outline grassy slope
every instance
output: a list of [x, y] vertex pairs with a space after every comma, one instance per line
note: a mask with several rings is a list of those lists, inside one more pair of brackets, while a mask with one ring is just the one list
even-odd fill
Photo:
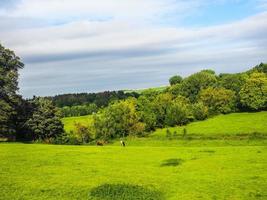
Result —
[[91, 115], [86, 115], [88, 116], [72, 117], [63, 118], [62, 121], [64, 125], [64, 129], [68, 132], [72, 130], [74, 131], [75, 127], [74, 124], [76, 123], [80, 123], [85, 125], [89, 123], [90, 123], [91, 119]]
[[23, 199], [87, 199], [91, 199], [106, 200], [129, 199], [134, 196], [138, 199], [170, 199], [184, 199], [267, 199], [267, 146], [209, 147], [129, 147], [124, 148], [108, 146], [104, 147], [78, 146], [31, 145], [21, 144], [0, 144], [0, 184], [1, 192], [0, 199], [10, 200]]
[[[191, 123], [186, 126], [170, 128], [169, 129], [172, 133], [175, 131], [180, 135], [182, 135], [183, 129], [186, 128], [188, 136], [189, 135], [214, 136], [220, 136], [225, 135], [223, 136], [235, 135], [252, 134], [256, 132], [260, 133], [267, 134], [267, 112], [247, 113], [236, 113], [225, 115], [221, 115], [208, 119], [204, 121], [200, 121]], [[166, 137], [166, 129], [157, 129], [150, 137], [159, 138]]]

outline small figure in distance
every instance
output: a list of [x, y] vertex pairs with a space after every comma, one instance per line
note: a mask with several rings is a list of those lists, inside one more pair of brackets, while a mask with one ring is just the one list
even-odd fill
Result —
[[121, 142], [120, 140], [121, 146], [125, 147], [125, 143], [122, 139]]

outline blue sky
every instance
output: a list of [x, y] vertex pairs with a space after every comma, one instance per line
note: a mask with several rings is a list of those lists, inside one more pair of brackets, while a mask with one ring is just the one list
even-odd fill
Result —
[[245, 70], [261, 62], [267, 62], [267, 0], [146, 0], [74, 0], [62, 0], [0, 0], [0, 42], [5, 46], [13, 50], [21, 57], [25, 64], [25, 68], [21, 71], [20, 82], [20, 91], [23, 96], [28, 97], [35, 95], [53, 95], [62, 93], [87, 92], [110, 90], [144, 88], [168, 84], [168, 79], [171, 75], [178, 74], [185, 76], [205, 68], [215, 69], [217, 73], [226, 72], [237, 72]]

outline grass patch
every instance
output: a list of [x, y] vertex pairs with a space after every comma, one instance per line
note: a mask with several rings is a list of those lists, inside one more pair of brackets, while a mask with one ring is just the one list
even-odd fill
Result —
[[79, 123], [83, 125], [87, 125], [87, 124], [91, 123], [92, 119], [92, 116], [90, 115], [85, 115], [87, 116], [71, 117], [67, 117], [62, 119], [63, 125], [64, 123], [64, 128], [66, 132], [74, 131], [75, 129], [75, 123]]
[[96, 200], [163, 200], [163, 194], [158, 191], [154, 190], [141, 186], [137, 185], [125, 184], [103, 184], [91, 190], [89, 199]]
[[161, 167], [176, 166], [180, 165], [185, 161], [181, 159], [166, 159], [168, 160], [164, 160], [161, 165]]

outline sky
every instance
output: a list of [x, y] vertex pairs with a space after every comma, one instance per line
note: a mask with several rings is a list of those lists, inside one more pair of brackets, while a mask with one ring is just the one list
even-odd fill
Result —
[[56, 95], [65, 93], [96, 92], [110, 90], [147, 88], [167, 85], [170, 76], [178, 74], [184, 77], [203, 69], [212, 69], [219, 73], [232, 73], [244, 71], [262, 62], [267, 62], [267, 0], [112, 0], [0, 0], [0, 43], [7, 48], [14, 50], [26, 65], [20, 72], [20, 92], [24, 97]]

